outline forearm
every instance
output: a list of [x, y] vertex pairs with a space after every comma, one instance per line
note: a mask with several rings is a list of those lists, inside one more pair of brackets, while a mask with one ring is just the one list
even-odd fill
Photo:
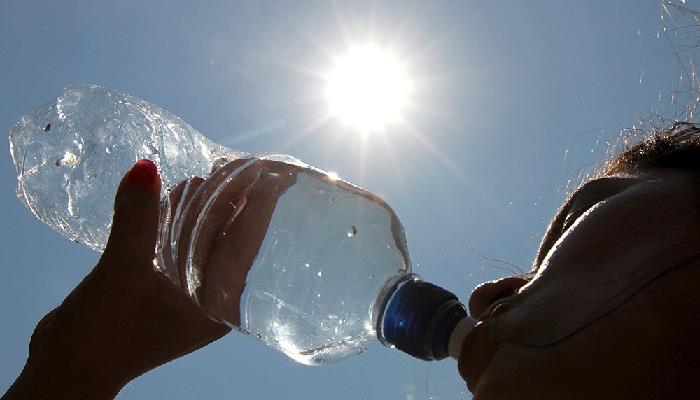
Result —
[[28, 361], [17, 379], [0, 400], [32, 399], [73, 400], [82, 399], [99, 400], [114, 399], [124, 385], [107, 377], [102, 377], [78, 371], [70, 366], [52, 366]]

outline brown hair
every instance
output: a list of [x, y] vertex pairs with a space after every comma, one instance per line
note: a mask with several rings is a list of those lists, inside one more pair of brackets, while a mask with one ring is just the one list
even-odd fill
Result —
[[675, 122], [669, 127], [658, 131], [648, 136], [641, 141], [624, 149], [619, 153], [608, 160], [595, 176], [604, 176], [622, 173], [631, 173], [650, 168], [680, 168], [700, 170], [700, 125], [693, 124], [688, 122]]

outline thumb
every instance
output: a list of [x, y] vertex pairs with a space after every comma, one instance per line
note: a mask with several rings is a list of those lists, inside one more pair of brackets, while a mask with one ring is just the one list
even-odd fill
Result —
[[144, 262], [149, 263], [153, 260], [160, 215], [160, 196], [161, 182], [156, 166], [152, 161], [143, 159], [137, 162], [124, 177], [119, 186], [115, 199], [113, 221], [110, 236], [101, 261], [115, 261], [132, 265]]

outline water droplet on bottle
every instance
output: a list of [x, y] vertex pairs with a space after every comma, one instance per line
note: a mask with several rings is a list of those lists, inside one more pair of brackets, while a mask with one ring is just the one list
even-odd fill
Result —
[[108, 154], [111, 154], [112, 152], [112, 146], [108, 146], [105, 148], [105, 152]]
[[350, 238], [355, 236], [356, 235], [358, 231], [356, 227], [357, 226], [352, 225], [350, 230], [348, 231], [346, 235]]
[[320, 279], [322, 276], [322, 271], [318, 271], [317, 274], [317, 275]]
[[304, 265], [307, 269], [308, 268], [310, 267], [310, 263], [309, 262], [305, 262]]
[[150, 143], [146, 143], [142, 145], [142, 149], [144, 153], [150, 155], [155, 154], [159, 154], [159, 153], [158, 149], [152, 144]]
[[78, 161], [78, 159], [76, 155], [71, 152], [67, 151], [66, 153], [65, 151], [63, 158], [56, 160], [55, 165], [58, 166], [63, 166], [72, 167], [76, 165]]

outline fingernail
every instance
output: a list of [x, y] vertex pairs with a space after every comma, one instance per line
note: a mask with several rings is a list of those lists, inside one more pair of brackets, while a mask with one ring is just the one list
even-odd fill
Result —
[[157, 167], [151, 160], [143, 159], [136, 162], [129, 172], [125, 180], [127, 184], [146, 189], [156, 189], [159, 180]]

